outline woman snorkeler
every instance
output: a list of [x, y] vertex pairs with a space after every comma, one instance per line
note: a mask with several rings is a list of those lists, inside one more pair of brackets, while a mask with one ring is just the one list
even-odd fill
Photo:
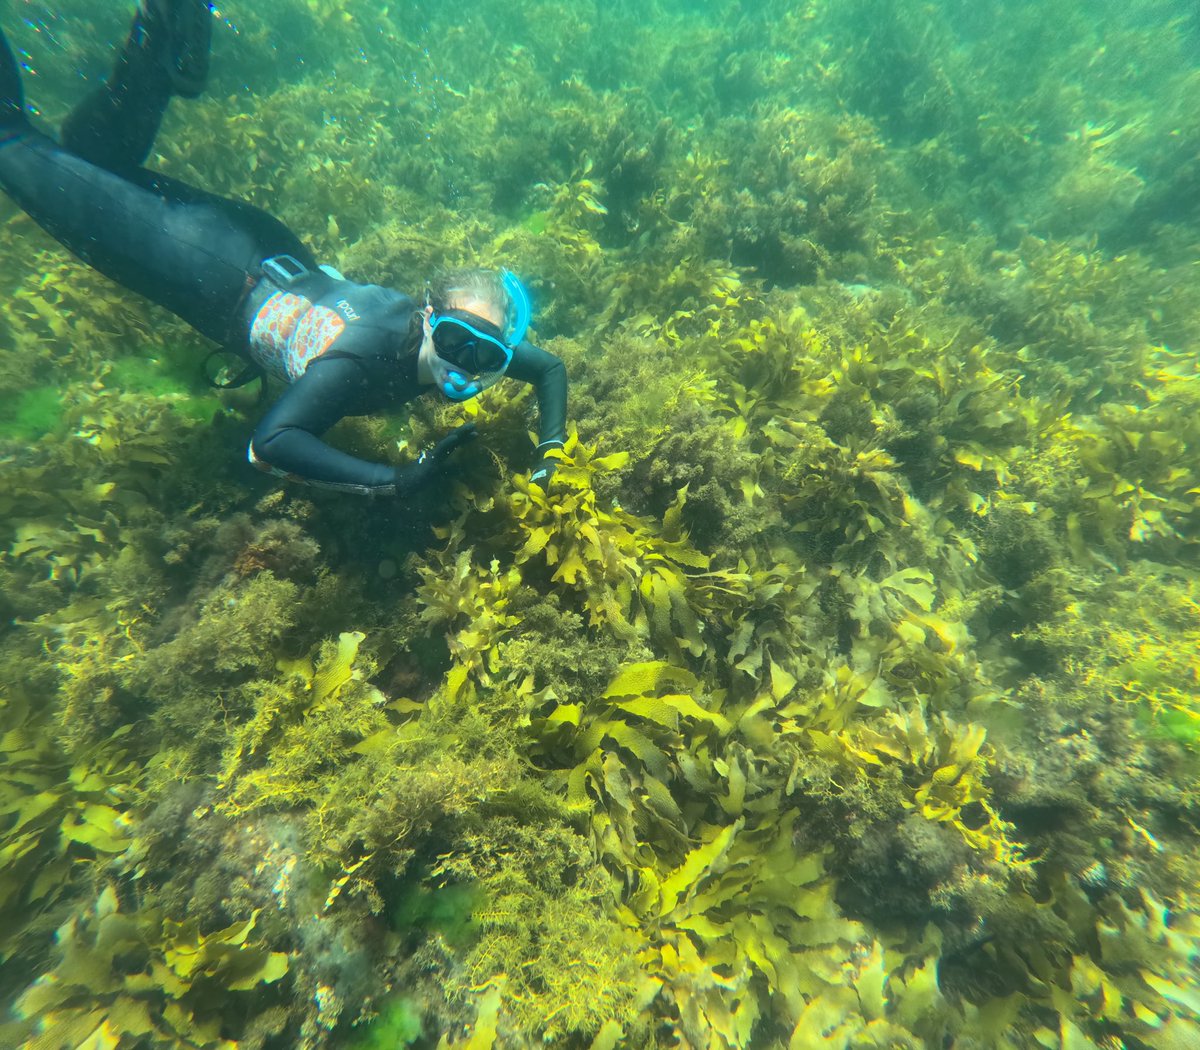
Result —
[[437, 280], [421, 302], [392, 289], [355, 283], [318, 261], [300, 239], [274, 217], [246, 203], [217, 197], [143, 167], [171, 97], [196, 98], [206, 85], [213, 18], [209, 4], [198, 0], [144, 0], [110, 79], [74, 109], [63, 124], [60, 144], [34, 128], [27, 117], [17, 62], [0, 32], [0, 186], [31, 218], [79, 258], [116, 282], [166, 308], [203, 334], [244, 359], [245, 368], [230, 386], [268, 373], [290, 384], [254, 430], [247, 458], [261, 470], [313, 485], [356, 493], [402, 497], [440, 476], [446, 457], [475, 434], [473, 423], [454, 430], [410, 465], [399, 467], [361, 460], [327, 445], [320, 436], [343, 417], [388, 411], [428, 392], [459, 402], [474, 397], [506, 375], [534, 385], [539, 407], [539, 438], [531, 480], [544, 484], [554, 468], [546, 453], [563, 445], [568, 381], [561, 360], [525, 339], [530, 319], [529, 299], [519, 280], [508, 271], [460, 270]]

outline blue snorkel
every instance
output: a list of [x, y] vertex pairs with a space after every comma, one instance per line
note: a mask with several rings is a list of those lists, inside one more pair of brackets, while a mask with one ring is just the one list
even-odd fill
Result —
[[531, 302], [527, 291], [521, 281], [510, 271], [506, 269], [502, 271], [502, 283], [509, 296], [509, 308], [506, 318], [506, 341], [510, 349], [514, 349], [525, 337], [531, 321], [532, 313]]

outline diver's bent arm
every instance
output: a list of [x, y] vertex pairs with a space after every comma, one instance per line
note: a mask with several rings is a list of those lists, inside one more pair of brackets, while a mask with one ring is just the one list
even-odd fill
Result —
[[547, 448], [561, 447], [566, 437], [568, 380], [565, 366], [557, 356], [534, 346], [526, 340], [516, 348], [506, 375], [528, 382], [534, 386], [539, 408], [538, 451], [542, 454]]
[[340, 358], [314, 362], [271, 408], [256, 429], [250, 443], [248, 458], [259, 469], [313, 486], [372, 495], [394, 495], [403, 485], [403, 470], [388, 465], [369, 462], [339, 451], [318, 437], [345, 416], [363, 414], [369, 394], [361, 367], [352, 360]]

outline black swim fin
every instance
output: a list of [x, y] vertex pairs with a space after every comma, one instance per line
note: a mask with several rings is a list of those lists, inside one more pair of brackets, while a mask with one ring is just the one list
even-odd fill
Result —
[[174, 94], [187, 98], [195, 98], [203, 92], [208, 79], [213, 22], [212, 6], [205, 0], [144, 0], [142, 12], [142, 26], [151, 46], [158, 55], [169, 77]]

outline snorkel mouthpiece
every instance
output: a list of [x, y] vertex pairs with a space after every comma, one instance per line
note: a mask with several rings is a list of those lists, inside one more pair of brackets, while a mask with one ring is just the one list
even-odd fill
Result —
[[449, 370], [445, 374], [442, 390], [447, 398], [460, 401], [467, 400], [476, 396], [482, 391], [483, 387], [478, 380], [469, 378], [457, 371]]

